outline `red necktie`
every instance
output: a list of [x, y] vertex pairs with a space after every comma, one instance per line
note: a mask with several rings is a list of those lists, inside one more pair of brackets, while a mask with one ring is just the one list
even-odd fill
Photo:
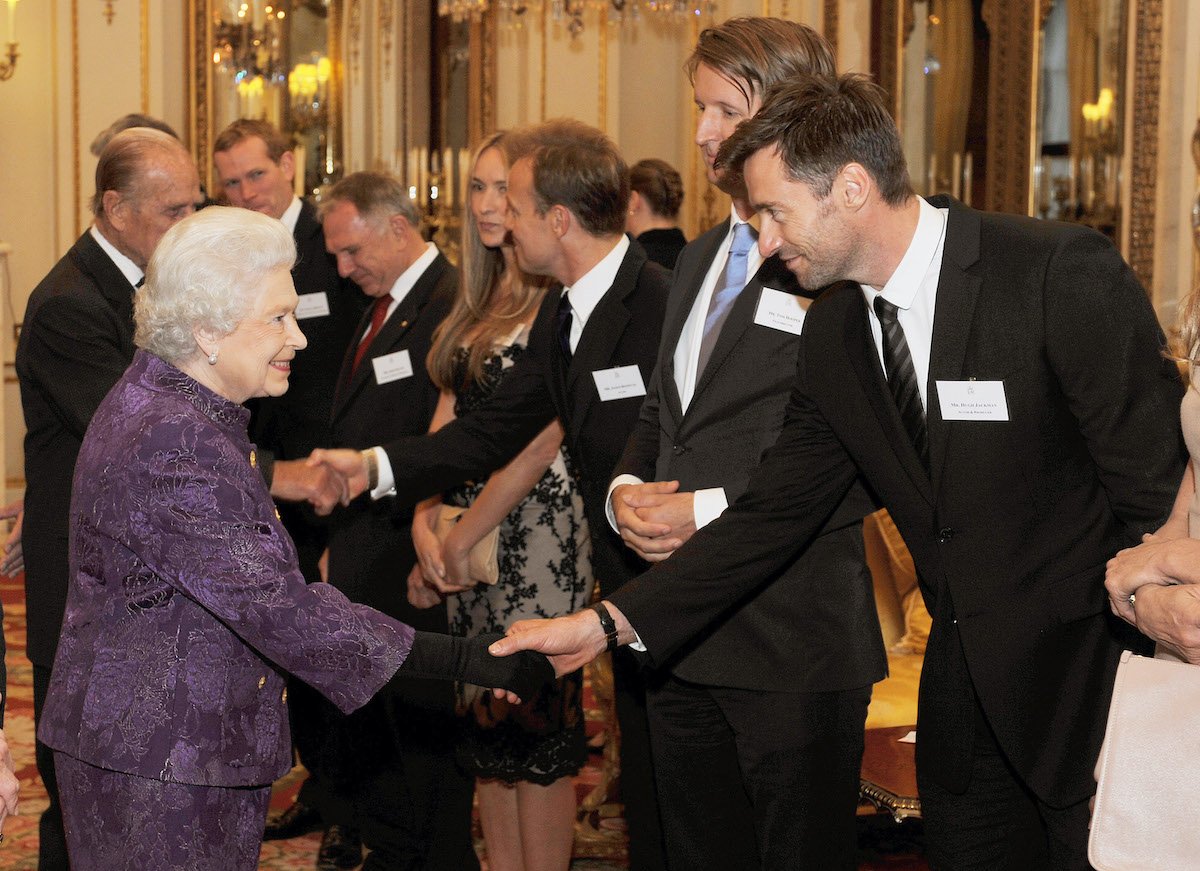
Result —
[[372, 310], [369, 329], [357, 347], [352, 369], [352, 374], [356, 373], [367, 350], [381, 329], [387, 317], [389, 308], [394, 299], [389, 293], [375, 300]]

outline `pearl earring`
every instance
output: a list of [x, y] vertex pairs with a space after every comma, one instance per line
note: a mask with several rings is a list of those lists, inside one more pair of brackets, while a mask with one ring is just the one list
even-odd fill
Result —
[[217, 350], [216, 352], [215, 350], [209, 354], [207, 358], [209, 365], [216, 365], [218, 358]]

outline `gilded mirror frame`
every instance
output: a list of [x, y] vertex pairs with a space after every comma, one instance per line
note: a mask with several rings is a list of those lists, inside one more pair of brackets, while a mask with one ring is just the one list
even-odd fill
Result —
[[[219, 0], [187, 0], [185, 38], [189, 63], [187, 69], [187, 96], [185, 123], [192, 152], [197, 162], [201, 180], [211, 195], [216, 190], [212, 154], [212, 142], [219, 131], [213, 129], [216, 116], [213, 67], [215, 6]], [[344, 77], [342, 55], [343, 0], [329, 0], [328, 57], [330, 61], [330, 71], [325, 152], [321, 159], [329, 166], [340, 166], [342, 151], [341, 133]]]
[[[1004, 85], [989, 87], [987, 114], [988, 152], [986, 162], [984, 209], [1032, 215], [1037, 71], [1040, 63], [1038, 47], [1042, 24], [1054, 0], [983, 0], [982, 14], [990, 34], [989, 81]], [[1156, 182], [1158, 152], [1159, 78], [1161, 69], [1163, 0], [1129, 0], [1133, 8], [1132, 93], [1128, 95], [1133, 128], [1126, 146], [1131, 157], [1127, 212], [1129, 227], [1127, 259], [1148, 291], [1153, 286]], [[912, 26], [913, 0], [874, 0], [874, 20], [879, 29], [875, 49], [877, 78], [892, 96], [894, 109], [899, 104], [904, 44]]]

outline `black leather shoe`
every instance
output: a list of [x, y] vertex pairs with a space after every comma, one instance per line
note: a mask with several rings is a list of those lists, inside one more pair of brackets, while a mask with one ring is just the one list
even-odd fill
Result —
[[317, 856], [317, 871], [331, 871], [331, 869], [348, 869], [357, 867], [363, 860], [363, 850], [361, 838], [357, 830], [334, 823], [326, 829]]
[[266, 822], [263, 837], [263, 841], [290, 839], [301, 836], [320, 829], [322, 825], [321, 814], [317, 810], [295, 800], [290, 806]]

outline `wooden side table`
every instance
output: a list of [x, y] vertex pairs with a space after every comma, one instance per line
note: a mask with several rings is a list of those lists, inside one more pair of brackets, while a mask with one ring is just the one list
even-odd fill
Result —
[[899, 739], [913, 730], [913, 726], [866, 729], [864, 752], [860, 776], [860, 798], [874, 806], [876, 810], [890, 813], [897, 823], [910, 818], [921, 819], [921, 807], [917, 789], [915, 767], [915, 743], [900, 743]]

